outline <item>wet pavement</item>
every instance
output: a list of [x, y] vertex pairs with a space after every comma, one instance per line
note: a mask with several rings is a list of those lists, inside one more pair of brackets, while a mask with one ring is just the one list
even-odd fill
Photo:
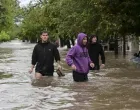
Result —
[[89, 82], [74, 82], [72, 78], [71, 69], [65, 64], [64, 59], [67, 51], [63, 48], [59, 48], [60, 53], [62, 57], [62, 64], [64, 69], [65, 77], [59, 77], [55, 72], [53, 77], [47, 77], [40, 81], [32, 80], [31, 78], [34, 74], [30, 75], [28, 72], [30, 66], [32, 50], [33, 50], [35, 44], [25, 43], [18, 40], [13, 40], [13, 41], [0, 44], [0, 74], [9, 75], [11, 77], [1, 78], [0, 81], [0, 110], [140, 110], [140, 69], [140, 65], [134, 64], [129, 59], [133, 56], [130, 52], [125, 58], [121, 55], [116, 57], [112, 52], [106, 52], [106, 67], [99, 72], [95, 72], [91, 71], [89, 74]]

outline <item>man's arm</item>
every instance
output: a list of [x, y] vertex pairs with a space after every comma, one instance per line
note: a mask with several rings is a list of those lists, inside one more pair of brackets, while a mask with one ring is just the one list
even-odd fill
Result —
[[54, 56], [55, 60], [57, 63], [56, 62], [57, 69], [62, 69], [61, 65], [60, 64], [60, 56], [59, 52], [56, 45], [55, 47], [54, 45]]
[[35, 65], [37, 61], [37, 47], [35, 46], [33, 50], [32, 57], [32, 63], [31, 61], [32, 65]]
[[33, 69], [34, 68], [37, 61], [37, 57], [36, 46], [35, 46], [33, 50], [31, 63], [32, 65], [31, 66], [31, 70], [30, 68], [29, 72], [32, 73]]
[[56, 62], [60, 62], [60, 55], [58, 50], [56, 46], [54, 46], [54, 57]]
[[104, 51], [102, 45], [100, 45], [100, 49], [101, 48], [99, 55], [100, 53], [102, 64], [105, 64], [105, 56]]
[[75, 57], [76, 51], [75, 47], [72, 47], [68, 52], [66, 58], [66, 63], [70, 66], [72, 66], [70, 67], [74, 70], [76, 70], [76, 67], [73, 62], [73, 58]]
[[68, 52], [66, 56], [66, 62], [70, 67], [73, 63], [73, 58], [75, 57], [75, 53], [76, 53], [75, 47], [72, 47]]

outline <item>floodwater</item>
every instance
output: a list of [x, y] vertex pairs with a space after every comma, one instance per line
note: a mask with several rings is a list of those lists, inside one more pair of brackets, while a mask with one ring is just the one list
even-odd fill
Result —
[[71, 69], [65, 64], [64, 59], [67, 51], [63, 48], [59, 48], [60, 53], [62, 57], [62, 62], [63, 68], [65, 75], [64, 77], [58, 77], [56, 73], [54, 73], [54, 77], [47, 77], [40, 81], [36, 81], [31, 78], [34, 74], [29, 75], [28, 71], [30, 67], [31, 57], [32, 51], [35, 44], [25, 43], [18, 40], [13, 40], [13, 41], [0, 44], [0, 74], [11, 75], [11, 77], [7, 77], [0, 78], [0, 110], [140, 110], [140, 66], [132, 63], [129, 59], [133, 56], [129, 52], [126, 57], [120, 56], [115, 57], [112, 52], [106, 52], [106, 67], [99, 72], [95, 72], [91, 71], [89, 74], [89, 82], [74, 82], [72, 78]]

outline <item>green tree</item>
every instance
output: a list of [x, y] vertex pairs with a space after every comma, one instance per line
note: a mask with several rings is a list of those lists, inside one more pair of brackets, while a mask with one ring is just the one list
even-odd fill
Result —
[[[10, 35], [10, 40], [13, 36], [12, 35], [14, 25], [15, 25], [14, 19], [16, 14], [16, 8], [18, 5], [18, 4], [17, 0], [0, 0], [0, 31], [6, 31], [4, 32]], [[7, 40], [9, 40], [8, 38]]]

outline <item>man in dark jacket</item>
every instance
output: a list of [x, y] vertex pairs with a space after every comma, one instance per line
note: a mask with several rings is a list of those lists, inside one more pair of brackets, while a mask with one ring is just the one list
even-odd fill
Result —
[[54, 68], [54, 58], [57, 63], [58, 68], [60, 69], [61, 68], [60, 64], [59, 66], [60, 58], [59, 52], [56, 46], [56, 45], [53, 44], [49, 42], [49, 37], [47, 32], [45, 30], [43, 33], [42, 31], [40, 38], [41, 36], [41, 41], [36, 44], [33, 51], [32, 56], [32, 64], [31, 68], [29, 72], [31, 73], [33, 70], [33, 69], [35, 66], [36, 64], [35, 73], [35, 77], [36, 79], [40, 79], [43, 76], [53, 76]]
[[[96, 66], [92, 69], [91, 67], [92, 70], [99, 70], [101, 66], [102, 69], [105, 65], [105, 58], [104, 51], [102, 47], [102, 45], [97, 42], [97, 36], [96, 35], [92, 35], [89, 40], [88, 49], [89, 55], [91, 60], [91, 62], [92, 60], [95, 65]], [[99, 60], [99, 56], [101, 56], [101, 59], [102, 63], [100, 67]]]

